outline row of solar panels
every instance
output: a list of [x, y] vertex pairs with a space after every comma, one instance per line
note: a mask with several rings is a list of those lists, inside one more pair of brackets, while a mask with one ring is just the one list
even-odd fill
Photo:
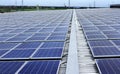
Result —
[[[42, 41], [40, 40], [45, 41], [50, 40], [48, 41], [53, 40], [55, 41], [60, 40], [64, 41], [66, 38], [66, 33], [64, 32], [56, 33], [58, 32], [55, 33], [41, 33], [29, 34], [25, 33], [17, 34], [4, 34], [0, 36], [0, 42], [21, 42], [25, 41], [23, 42], [34, 41]], [[67, 32], [67, 31], [66, 30], [66, 32]]]
[[72, 14], [71, 11], [66, 10], [64, 11], [52, 11], [46, 12], [48, 11], [35, 12], [24, 13], [22, 12], [12, 13], [5, 15], [3, 13], [4, 17], [0, 17], [1, 18], [0, 21], [3, 23], [0, 23], [0, 46], [0, 74], [58, 74], [59, 69], [61, 62], [62, 56], [63, 54], [66, 37], [67, 31], [68, 33], [68, 28], [70, 23], [71, 15]]
[[[113, 11], [115, 10], [109, 10], [109, 13], [108, 11], [100, 10], [89, 10], [83, 11], [77, 10], [77, 14], [78, 18], [79, 21], [82, 26], [88, 45], [89, 46], [92, 53], [94, 60], [95, 58], [96, 64], [100, 74], [119, 74], [120, 72], [120, 68], [119, 70], [120, 66], [119, 66], [120, 64], [120, 22], [118, 22], [120, 18], [117, 15], [118, 15], [119, 10], [118, 12], [116, 9], [114, 13], [118, 13], [116, 14], [112, 15]], [[115, 15], [117, 16], [115, 16], [113, 15]], [[100, 14], [97, 14], [98, 13]], [[110, 18], [111, 17], [113, 18]]]
[[35, 60], [37, 61], [18, 61], [20, 62], [12, 61], [0, 61], [0, 73], [3, 74], [54, 74], [58, 73], [59, 66], [60, 64], [60, 60], [41, 60], [43, 61], [39, 60]]
[[2, 59], [2, 60], [6, 58], [7, 60], [7, 58], [12, 59], [25, 59], [25, 58], [29, 59], [29, 58], [33, 59], [37, 58], [35, 59], [40, 58], [53, 58], [51, 57], [56, 58], [63, 58], [61, 57], [63, 50], [64, 46], [64, 42], [26, 42], [24, 43], [0, 43], [0, 59]]

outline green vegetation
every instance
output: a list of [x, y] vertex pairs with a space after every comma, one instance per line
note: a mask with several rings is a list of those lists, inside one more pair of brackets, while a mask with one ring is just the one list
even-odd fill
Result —
[[68, 9], [65, 7], [46, 7], [32, 6], [22, 6], [24, 7], [20, 6], [15, 7], [17, 6], [0, 6], [0, 13], [9, 12], [22, 11], [30, 11], [43, 10], [62, 10], [60, 9], [64, 10], [62, 9]]

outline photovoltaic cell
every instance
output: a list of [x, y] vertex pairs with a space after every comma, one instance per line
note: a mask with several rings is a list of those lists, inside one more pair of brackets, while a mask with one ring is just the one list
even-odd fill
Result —
[[113, 57], [120, 56], [120, 50], [118, 48], [114, 47], [95, 47], [91, 48], [92, 53], [94, 57], [105, 57], [103, 58], [108, 57]]
[[32, 61], [27, 63], [18, 74], [57, 74], [57, 72], [59, 64], [60, 61], [54, 61], [56, 60], [52, 61]]
[[98, 47], [103, 46], [113, 46], [113, 45], [110, 41], [106, 40], [99, 40], [101, 41], [97, 40], [99, 41], [88, 41], [90, 46], [91, 47], [95, 47], [100, 46]]
[[119, 74], [120, 72], [120, 59], [119, 58], [116, 58], [112, 59], [102, 59], [98, 60], [100, 59], [96, 60], [96, 63], [100, 73], [103, 74]]
[[108, 39], [120, 39], [120, 35], [118, 34], [116, 35], [107, 35]]
[[103, 35], [102, 35], [96, 34], [98, 35], [88, 35], [86, 36], [88, 40], [96, 40], [101, 39], [105, 39], [107, 38]]
[[36, 48], [42, 43], [40, 42], [26, 42], [24, 43], [23, 43], [16, 48]]
[[35, 37], [43, 37], [41, 36], [46, 37], [51, 33], [36, 33], [32, 36]]
[[28, 39], [27, 40], [27, 41], [38, 40], [45, 40], [47, 38], [45, 37], [32, 37]]
[[0, 56], [7, 52], [9, 50], [0, 50]]
[[112, 42], [118, 46], [120, 46], [120, 40], [112, 40]]
[[43, 48], [54, 48], [63, 47], [64, 46], [64, 42], [44, 42], [44, 44], [40, 47]]
[[29, 58], [34, 51], [35, 50], [13, 50], [7, 54], [1, 58]]
[[15, 74], [16, 71], [21, 67], [24, 62], [17, 62], [5, 61], [0, 61], [0, 74]]
[[10, 49], [16, 46], [18, 43], [0, 43], [0, 49]]
[[15, 38], [11, 38], [6, 41], [23, 41], [27, 38], [25, 37], [13, 37]]
[[62, 53], [62, 50], [64, 49], [60, 48], [53, 48], [51, 49], [40, 49], [35, 53], [33, 57], [61, 57]]
[[52, 36], [47, 39], [48, 40], [65, 40], [65, 36]]

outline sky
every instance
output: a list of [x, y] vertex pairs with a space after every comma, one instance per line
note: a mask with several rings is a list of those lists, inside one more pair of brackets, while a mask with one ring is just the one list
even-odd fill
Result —
[[[71, 6], [80, 7], [85, 6], [89, 7], [90, 6], [94, 6], [94, 3], [96, 7], [109, 7], [110, 4], [120, 4], [120, 0], [70, 0], [70, 5]], [[34, 6], [38, 5], [41, 6], [66, 6], [64, 5], [68, 6], [68, 2], [69, 0], [23, 0], [24, 1], [23, 4], [23, 5]], [[0, 0], [0, 5], [22, 5], [22, 0], [4, 0]]]

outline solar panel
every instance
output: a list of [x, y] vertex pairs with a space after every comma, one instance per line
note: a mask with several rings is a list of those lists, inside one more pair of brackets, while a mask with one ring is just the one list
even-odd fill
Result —
[[7, 61], [0, 61], [0, 74], [15, 74], [16, 71], [21, 67], [24, 62], [19, 62]]
[[9, 38], [7, 37], [0, 37], [0, 41], [2, 42], [7, 40]]
[[14, 37], [7, 40], [8, 41], [12, 41], [10, 42], [17, 41], [23, 41], [28, 38], [25, 37]]
[[118, 35], [107, 35], [108, 39], [120, 39], [120, 34], [116, 34]]
[[100, 40], [96, 41], [88, 41], [90, 47], [94, 47], [107, 46], [113, 46], [113, 44], [108, 40]]
[[115, 45], [120, 46], [120, 40], [112, 40], [112, 41]]
[[13, 50], [11, 51], [2, 57], [3, 58], [29, 58], [31, 55], [35, 50]]
[[29, 41], [40, 40], [45, 40], [47, 38], [45, 37], [31, 37], [25, 41]]
[[33, 57], [39, 57], [37, 58], [42, 57], [61, 57], [63, 49], [64, 48], [53, 48], [49, 49], [50, 48], [46, 49], [41, 49], [37, 50], [37, 51], [34, 55]]
[[65, 40], [65, 36], [52, 36], [48, 37], [47, 41], [48, 40]]
[[113, 57], [111, 58], [116, 57], [120, 57], [120, 50], [118, 48], [114, 47], [95, 47], [91, 48], [91, 49], [93, 56], [93, 57], [98, 58], [104, 57], [102, 58], [109, 57]]
[[11, 37], [15, 35], [16, 34], [4, 34], [0, 36], [1, 37]]
[[58, 60], [59, 61], [53, 60], [54, 61], [49, 60], [51, 61], [31, 61], [26, 64], [19, 72], [18, 74], [57, 74], [58, 68], [60, 61]]
[[40, 46], [41, 42], [26, 42], [21, 44], [16, 48], [38, 48], [36, 47]]
[[20, 43], [0, 43], [0, 49], [9, 49], [13, 48]]
[[64, 46], [64, 42], [44, 42], [44, 44], [40, 47], [43, 48], [62, 48]]
[[101, 74], [119, 74], [120, 72], [120, 59], [119, 58], [116, 58], [112, 59], [100, 59], [96, 60], [96, 62], [98, 69]]
[[115, 31], [103, 31], [104, 34], [107, 35], [119, 34], [120, 34], [119, 32]]
[[32, 36], [35, 37], [43, 37], [41, 36], [46, 37], [51, 33], [36, 33]]
[[84, 33], [87, 35], [92, 35], [103, 34], [99, 31], [88, 31]]
[[105, 39], [107, 38], [103, 35], [96, 34], [98, 35], [93, 34], [95, 35], [86, 35], [87, 40], [96, 40]]
[[0, 56], [7, 52], [9, 50], [0, 50]]

